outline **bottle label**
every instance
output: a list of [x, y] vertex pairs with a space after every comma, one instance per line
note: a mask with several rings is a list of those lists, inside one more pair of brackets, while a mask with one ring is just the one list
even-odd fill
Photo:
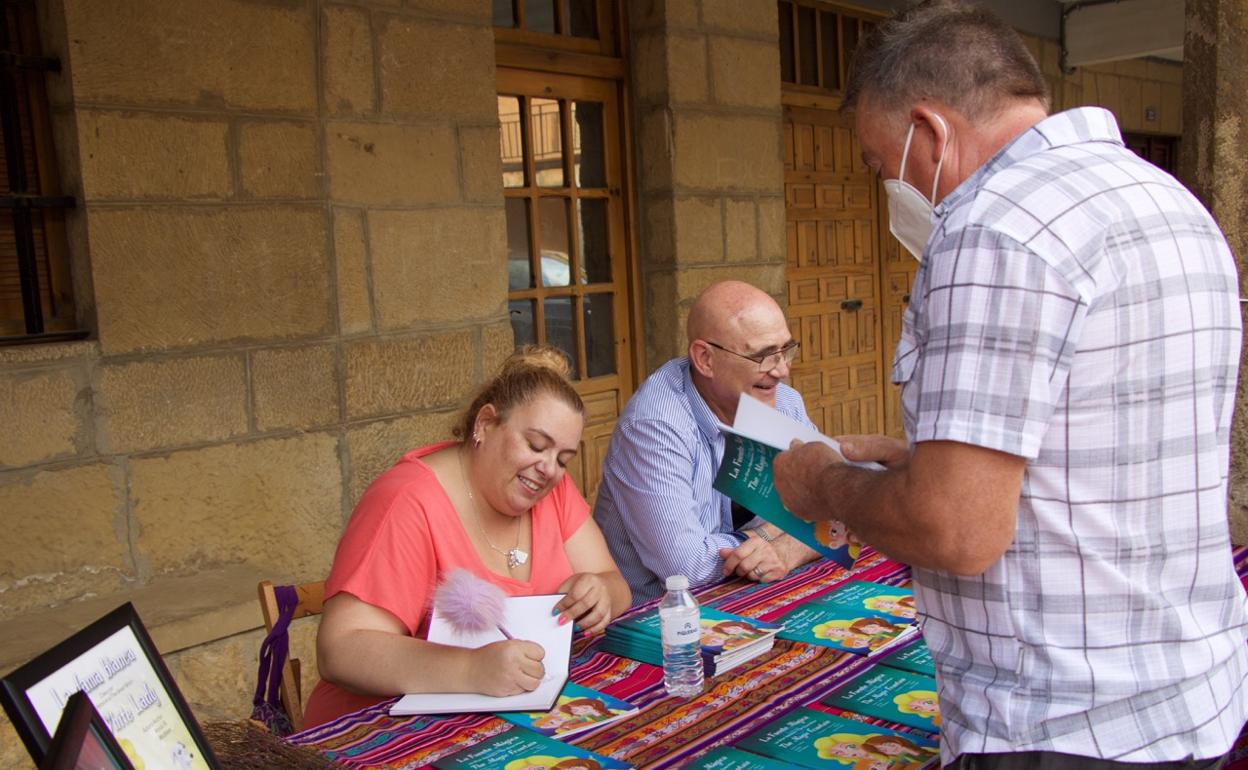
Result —
[[700, 643], [700, 612], [695, 608], [672, 608], [659, 610], [660, 620], [662, 643], [669, 646], [676, 646], [688, 644], [692, 642]]

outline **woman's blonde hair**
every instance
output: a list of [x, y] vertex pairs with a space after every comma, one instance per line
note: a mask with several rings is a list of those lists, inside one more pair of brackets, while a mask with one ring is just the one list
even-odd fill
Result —
[[528, 403], [539, 395], [550, 394], [583, 416], [585, 411], [583, 401], [569, 380], [570, 366], [565, 354], [557, 348], [547, 345], [527, 345], [517, 350], [504, 361], [498, 373], [480, 389], [454, 429], [452, 434], [461, 441], [471, 440], [479, 411], [487, 404], [493, 404], [500, 421], [505, 420], [512, 409]]

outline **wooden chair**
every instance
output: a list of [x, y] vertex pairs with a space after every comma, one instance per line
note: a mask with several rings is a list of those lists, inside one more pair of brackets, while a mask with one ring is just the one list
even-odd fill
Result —
[[[282, 671], [280, 690], [282, 704], [295, 731], [301, 731], [304, 727], [300, 661], [296, 658], [288, 655]], [[324, 581], [294, 585], [298, 599], [291, 621], [304, 617], [321, 614], [323, 610], [324, 594]], [[259, 583], [258, 594], [266, 629], [271, 632], [278, 619], [279, 609], [273, 583], [267, 580]]]

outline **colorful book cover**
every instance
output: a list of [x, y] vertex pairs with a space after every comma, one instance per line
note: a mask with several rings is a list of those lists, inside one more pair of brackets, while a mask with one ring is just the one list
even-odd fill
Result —
[[821, 604], [843, 607], [852, 612], [863, 613], [876, 616], [888, 616], [896, 622], [913, 622], [916, 615], [913, 593], [911, 589], [867, 581], [856, 580], [846, 583], [829, 593], [812, 600]]
[[732, 747], [720, 747], [685, 766], [685, 770], [791, 770], [792, 765]]
[[785, 628], [780, 634], [782, 638], [829, 647], [863, 655], [876, 653], [917, 633], [917, 626], [895, 618], [833, 603], [810, 601], [798, 606], [780, 618]]
[[931, 657], [930, 652], [925, 642], [920, 637], [918, 641], [895, 651], [880, 659], [879, 664], [931, 677], [935, 676], [934, 662]]
[[936, 680], [931, 677], [881, 666], [873, 667], [820, 701], [825, 705], [918, 728], [933, 733], [939, 731], [940, 719]]
[[606, 724], [636, 712], [638, 708], [634, 704], [599, 691], [569, 681], [559, 695], [554, 707], [550, 711], [528, 712], [506, 712], [497, 714], [502, 718], [541, 734], [563, 739], [594, 727]]
[[848, 569], [852, 567], [861, 548], [860, 544], [839, 521], [809, 522], [800, 519], [784, 508], [774, 484], [772, 464], [780, 449], [721, 428], [725, 439], [724, 455], [712, 487], [832, 561]]
[[433, 763], [433, 767], [442, 770], [626, 770], [632, 766], [618, 760], [591, 752], [524, 729], [512, 729]]
[[[720, 611], [709, 607], [702, 607], [700, 613], [702, 656], [714, 658], [740, 650], [753, 644], [757, 644], [781, 631], [781, 625]], [[628, 644], [633, 642], [638, 646], [652, 647], [661, 653], [660, 620], [656, 609], [612, 624], [607, 630], [607, 638]]]
[[814, 770], [914, 770], [938, 763], [939, 748], [935, 741], [919, 735], [902, 733], [882, 727], [839, 717], [812, 709], [801, 708], [771, 722], [738, 742], [737, 747], [746, 751], [771, 757], [791, 767], [802, 767]]

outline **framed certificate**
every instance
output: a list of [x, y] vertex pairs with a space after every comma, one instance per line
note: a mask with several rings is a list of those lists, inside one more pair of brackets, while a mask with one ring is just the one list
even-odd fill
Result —
[[134, 770], [134, 766], [117, 743], [85, 693], [79, 691], [70, 696], [48, 750], [39, 770]]
[[0, 702], [36, 763], [42, 763], [72, 694], [85, 691], [109, 731], [134, 766], [180, 770], [215, 770], [219, 764], [132, 604], [126, 603], [0, 680]]

